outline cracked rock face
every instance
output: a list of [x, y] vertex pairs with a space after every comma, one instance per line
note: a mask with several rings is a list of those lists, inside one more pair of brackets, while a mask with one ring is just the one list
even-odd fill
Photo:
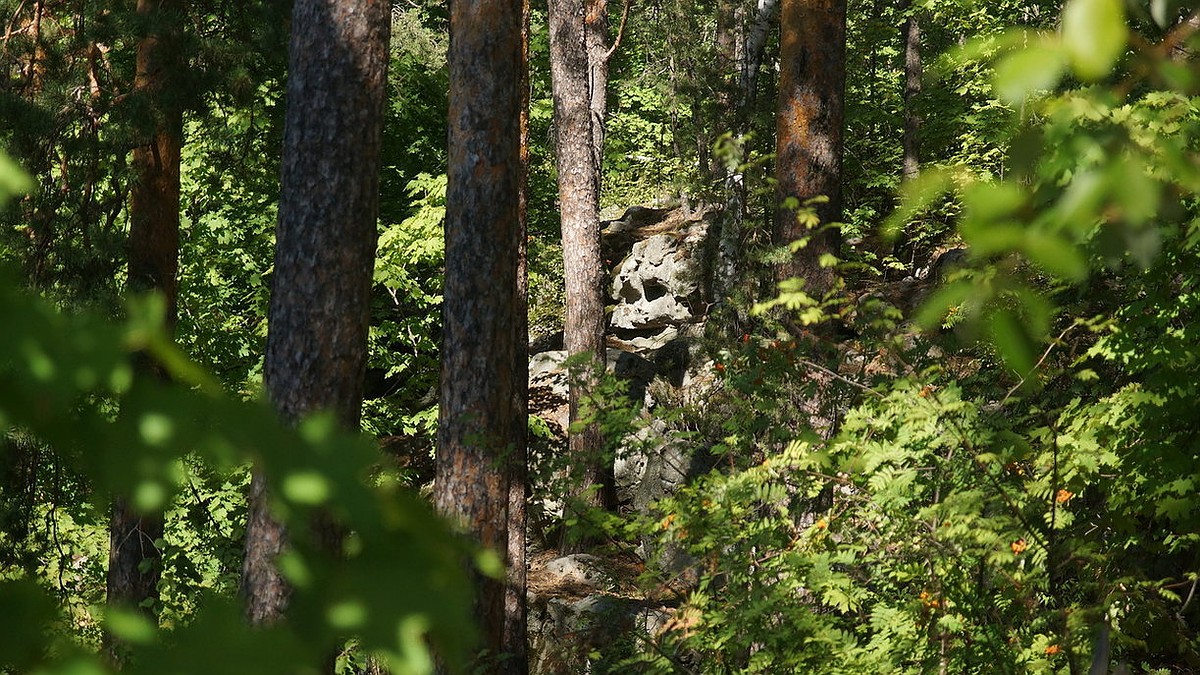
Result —
[[630, 253], [615, 271], [611, 295], [617, 302], [612, 314], [611, 325], [617, 328], [633, 330], [656, 329], [693, 321], [698, 318], [692, 306], [701, 289], [692, 257], [676, 235], [669, 234], [656, 234], [633, 245]]

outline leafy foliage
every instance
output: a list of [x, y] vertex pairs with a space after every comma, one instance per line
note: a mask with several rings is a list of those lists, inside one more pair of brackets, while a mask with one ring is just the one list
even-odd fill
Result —
[[[1138, 673], [1200, 670], [1196, 562], [1200, 548], [1196, 403], [1200, 370], [1196, 151], [1200, 129], [1194, 17], [1187, 2], [1092, 0], [1057, 2], [934, 0], [892, 3], [850, 2], [845, 221], [845, 286], [817, 299], [796, 279], [765, 296], [723, 301], [709, 331], [711, 364], [688, 374], [701, 393], [642, 409], [617, 382], [602, 377], [585, 406], [606, 431], [606, 457], [653, 449], [665, 437], [713, 469], [641, 513], [586, 514], [568, 507], [566, 524], [640, 545], [652, 584], [683, 583], [662, 632], [598, 649], [595, 668], [647, 672], [1099, 672], [1119, 665]], [[131, 10], [68, 1], [6, 4], [4, 143], [31, 176], [0, 159], [0, 200], [31, 192], [5, 214], [0, 256], [22, 269], [0, 285], [0, 458], [0, 608], [23, 619], [0, 637], [0, 667], [16, 672], [110, 672], [97, 656], [105, 630], [130, 646], [129, 672], [309, 672], [332, 655], [344, 672], [365, 670], [367, 655], [379, 655], [394, 672], [430, 672], [430, 646], [452, 661], [471, 651], [461, 544], [381, 462], [373, 443], [337, 433], [326, 417], [282, 429], [258, 398], [275, 214], [285, 23], [276, 6], [192, 3], [183, 17], [189, 63], [178, 344], [163, 339], [155, 299], [120, 300], [129, 151], [148, 119], [144, 104], [131, 95], [136, 38], [148, 28]], [[736, 239], [764, 264], [788, 252], [763, 244], [775, 203], [769, 175], [774, 85], [764, 71], [743, 101], [718, 43], [725, 27], [749, 23], [755, 2], [634, 3], [624, 40], [613, 56], [604, 199], [607, 207], [674, 197], [724, 202], [736, 190], [746, 213]], [[424, 0], [396, 6], [366, 429], [433, 445], [443, 258], [446, 9]], [[561, 328], [561, 289], [544, 8], [533, 7], [529, 215], [531, 336], [545, 339]], [[298, 539], [281, 563], [298, 592], [288, 621], [264, 630], [245, 630], [235, 602], [250, 464], [267, 467], [278, 513]], [[103, 603], [108, 495], [128, 492], [142, 511], [166, 514], [159, 626]], [[912, 108], [922, 119], [922, 177], [903, 186], [898, 178], [903, 117], [901, 22], [921, 19], [929, 78]], [[944, 245], [963, 245], [966, 259], [911, 316], [888, 304], [894, 278], [914, 273]], [[330, 512], [345, 528], [338, 556], [322, 552], [305, 534], [316, 511]], [[546, 456], [536, 497], [550, 499], [579, 458]], [[178, 384], [166, 386], [134, 377], [133, 359], [159, 362]], [[655, 552], [680, 551], [688, 569], [657, 570]]]
[[[258, 672], [291, 672], [335, 649], [346, 632], [358, 633], [365, 647], [388, 654], [395, 669], [407, 672], [427, 670], [426, 635], [442, 645], [448, 655], [466, 653], [464, 584], [457, 562], [461, 547], [420, 501], [391, 484], [369, 489], [363, 480], [376, 455], [370, 443], [336, 432], [331, 417], [313, 417], [294, 431], [282, 428], [264, 406], [227, 400], [212, 379], [159, 336], [154, 311], [136, 311], [127, 325], [119, 326], [90, 317], [61, 316], [41, 302], [6, 291], [0, 299], [0, 311], [21, 329], [5, 332], [2, 411], [6, 427], [19, 428], [56, 450], [86, 477], [97, 511], [111, 492], [129, 493], [140, 510], [160, 512], [180, 489], [193, 484], [186, 466], [190, 458], [201, 458], [209, 466], [231, 469], [252, 459], [272, 476], [277, 512], [298, 540], [282, 563], [296, 589], [295, 612], [288, 622], [258, 634], [239, 629], [236, 609], [214, 596], [199, 599], [200, 610], [161, 635], [137, 616], [111, 612], [104, 618], [110, 630], [145, 650], [131, 665], [132, 671], [156, 672], [214, 668], [209, 645], [218, 640], [228, 647], [229, 665]], [[304, 535], [315, 508], [322, 508], [349, 528], [339, 556], [322, 553]], [[169, 369], [176, 380], [198, 388], [166, 387], [133, 378], [130, 360], [136, 352], [147, 352]], [[9, 652], [0, 657], [6, 664], [17, 658], [71, 665], [60, 650], [51, 650], [53, 614], [38, 624], [42, 632], [21, 657]], [[168, 547], [165, 561], [176, 570], [175, 584], [201, 576], [190, 562]], [[5, 592], [24, 598], [43, 597], [36, 577], [6, 582]], [[82, 558], [97, 551], [84, 549], [71, 552]], [[204, 546], [182, 539], [175, 546]]]

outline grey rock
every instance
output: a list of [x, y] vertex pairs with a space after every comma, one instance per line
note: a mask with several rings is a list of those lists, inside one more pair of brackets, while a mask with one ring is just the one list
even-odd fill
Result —
[[612, 296], [617, 302], [611, 318], [611, 326], [623, 329], [640, 330], [663, 327], [696, 320], [699, 314], [694, 309], [700, 289], [700, 285], [694, 260], [680, 244], [679, 238], [670, 234], [658, 234], [634, 244], [630, 254], [621, 264], [615, 273], [612, 288]]
[[611, 589], [614, 583], [613, 579], [603, 568], [601, 558], [587, 554], [572, 554], [551, 560], [545, 564], [544, 570], [547, 575], [557, 583], [588, 587], [596, 590]]

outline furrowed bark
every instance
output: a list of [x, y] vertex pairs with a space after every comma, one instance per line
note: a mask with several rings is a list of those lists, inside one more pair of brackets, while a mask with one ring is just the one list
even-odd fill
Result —
[[[833, 269], [821, 266], [820, 259], [825, 254], [838, 254], [841, 236], [834, 228], [816, 229], [839, 219], [841, 207], [841, 172], [845, 77], [845, 0], [783, 0], [781, 8], [781, 63], [777, 125], [776, 170], [778, 181], [775, 240], [780, 246], [807, 237], [809, 242], [777, 270], [779, 279], [804, 278], [806, 291], [818, 297], [834, 288], [835, 276]], [[794, 197], [801, 203], [820, 196], [828, 197], [828, 202], [814, 206], [818, 222], [815, 228], [797, 218], [797, 211], [786, 207], [783, 200]]]
[[909, 14], [904, 26], [905, 54], [905, 68], [903, 152], [902, 174], [906, 180], [911, 180], [919, 174], [920, 166], [920, 132], [921, 120], [914, 105], [921, 92], [922, 84], [921, 31], [919, 17], [909, 2]]
[[509, 532], [524, 519], [512, 507], [524, 503], [523, 467], [526, 420], [523, 411], [526, 380], [526, 331], [521, 279], [523, 230], [521, 195], [524, 172], [521, 145], [524, 69], [522, 0], [479, 0], [451, 4], [449, 158], [445, 231], [446, 260], [437, 465], [434, 498], [438, 510], [460, 524], [478, 543], [507, 559], [508, 579], [500, 580], [473, 573], [476, 591], [475, 612], [482, 629], [484, 655], [479, 665], [506, 673], [523, 672], [523, 588], [523, 533]]
[[[600, 245], [599, 204], [605, 99], [607, 87], [606, 8], [605, 0], [551, 0], [549, 7], [551, 76], [554, 102], [555, 140], [563, 248], [566, 306], [565, 310], [564, 345], [569, 356], [591, 354], [582, 377], [572, 379], [569, 394], [570, 419], [572, 424], [581, 418], [582, 401], [594, 383], [594, 375], [603, 371], [605, 360], [604, 271]], [[574, 495], [593, 507], [611, 506], [615, 499], [611, 470], [600, 458], [603, 438], [598, 425], [591, 424], [568, 436], [569, 455], [583, 464], [575, 479]], [[566, 545], [575, 549], [583, 544], [573, 539]]]
[[[269, 396], [283, 421], [292, 424], [314, 411], [331, 410], [346, 429], [358, 428], [363, 393], [371, 284], [377, 235], [378, 195], [390, 23], [390, 3], [383, 0], [297, 0], [293, 8], [279, 216], [264, 377]], [[291, 590], [274, 565], [277, 554], [287, 546], [287, 531], [271, 517], [266, 477], [259, 469], [252, 480], [242, 581], [246, 617], [253, 625], [278, 621], [287, 605]]]

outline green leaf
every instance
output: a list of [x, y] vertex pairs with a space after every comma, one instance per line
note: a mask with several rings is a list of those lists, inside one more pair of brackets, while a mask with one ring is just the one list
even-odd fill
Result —
[[939, 326], [943, 321], [950, 309], [964, 303], [971, 295], [973, 288], [971, 284], [966, 282], [958, 282], [944, 287], [935, 292], [920, 308], [913, 319], [918, 325], [927, 330]]
[[966, 219], [973, 223], [986, 223], [1006, 219], [1020, 211], [1027, 199], [1025, 191], [1021, 186], [1006, 182], [988, 182], [973, 185], [964, 192], [963, 201], [967, 212]]
[[117, 608], [108, 608], [105, 615], [105, 623], [107, 628], [114, 636], [127, 643], [142, 645], [152, 643], [156, 636], [156, 630], [154, 624], [141, 612]]
[[163, 413], [144, 413], [139, 422], [139, 432], [144, 442], [153, 446], [160, 446], [166, 443], [174, 433], [174, 425], [171, 419]]
[[1002, 309], [991, 314], [990, 321], [993, 340], [1004, 361], [1021, 377], [1025, 377], [1033, 370], [1035, 359], [1035, 348], [1032, 339], [1018, 316], [1010, 310]]
[[0, 605], [7, 618], [4, 630], [0, 632], [0, 666], [14, 667], [18, 673], [27, 670], [44, 656], [47, 638], [42, 629], [57, 615], [55, 601], [35, 584], [27, 581], [0, 581]]
[[357, 600], [346, 600], [334, 604], [328, 608], [326, 613], [329, 624], [337, 630], [349, 631], [357, 629], [366, 624], [369, 616], [369, 612], [365, 604]]
[[881, 227], [882, 235], [891, 241], [900, 235], [904, 227], [922, 211], [926, 209], [953, 188], [957, 173], [947, 168], [935, 167], [923, 171], [915, 178], [903, 184], [900, 191], [900, 205], [887, 219]]
[[1161, 185], [1149, 175], [1147, 168], [1140, 163], [1132, 160], [1125, 160], [1114, 165], [1110, 170], [1109, 180], [1112, 181], [1112, 193], [1121, 208], [1121, 215], [1127, 222], [1140, 225], [1155, 217], [1158, 213], [1161, 196]]
[[999, 253], [1005, 253], [1020, 248], [1027, 238], [1027, 230], [1022, 224], [1014, 222], [994, 222], [964, 221], [960, 228], [963, 238], [969, 245], [972, 255], [982, 258]]
[[30, 177], [13, 161], [5, 154], [0, 151], [0, 205], [6, 203], [9, 198], [28, 192], [33, 188], [33, 183]]
[[144, 480], [137, 484], [133, 494], [133, 504], [138, 511], [144, 513], [161, 511], [167, 499], [167, 488], [159, 482], [152, 480]]
[[294, 502], [310, 506], [322, 504], [329, 498], [332, 490], [328, 479], [318, 471], [312, 470], [294, 472], [285, 477], [283, 481], [283, 492], [285, 497]]
[[1077, 76], [1082, 80], [1095, 81], [1106, 77], [1124, 52], [1128, 37], [1124, 3], [1120, 0], [1068, 0], [1063, 10], [1061, 32], [1063, 45]]
[[1076, 282], [1082, 281], [1087, 277], [1088, 269], [1085, 258], [1078, 248], [1055, 234], [1035, 231], [1029, 231], [1024, 239], [1022, 249], [1028, 259], [1049, 273], [1065, 280]]
[[499, 555], [494, 551], [490, 549], [482, 549], [476, 554], [475, 558], [476, 565], [480, 572], [486, 576], [498, 579], [503, 579], [505, 574], [505, 567], [503, 562]]
[[997, 97], [1008, 104], [1019, 105], [1038, 92], [1054, 89], [1061, 78], [1066, 65], [1061, 51], [1044, 45], [1037, 45], [1012, 53], [997, 63], [994, 73], [993, 85]]

